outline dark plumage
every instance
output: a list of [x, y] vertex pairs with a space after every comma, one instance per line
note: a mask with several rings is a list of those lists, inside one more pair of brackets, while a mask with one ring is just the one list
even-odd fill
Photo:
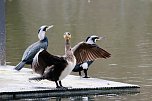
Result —
[[[111, 54], [101, 48], [97, 45], [96, 46], [96, 41], [101, 39], [102, 38], [94, 35], [93, 35], [91, 36], [90, 36], [86, 38], [86, 42], [81, 42], [74, 47], [77, 48], [72, 50], [74, 50], [74, 54], [76, 57], [77, 63], [74, 69], [73, 68], [73, 72], [79, 72], [80, 77], [81, 75], [81, 71], [83, 70], [85, 74], [84, 78], [89, 78], [87, 73], [89, 66], [93, 63], [95, 59], [100, 58], [105, 58], [105, 59], [110, 57]], [[83, 62], [79, 62], [82, 61], [87, 58], [88, 60]], [[92, 61], [89, 60], [93, 59], [92, 60]], [[86, 53], [87, 51], [87, 55]]]
[[34, 62], [33, 60], [32, 68], [35, 72], [42, 75], [41, 77], [38, 77], [34, 79], [40, 80], [42, 79], [46, 79], [57, 82], [58, 81], [62, 71], [65, 69], [68, 64], [68, 63], [64, 57], [60, 57], [53, 55], [49, 53], [45, 50], [42, 49], [37, 55], [35, 58]]
[[[63, 79], [68, 75], [70, 74], [74, 67], [76, 63], [76, 60], [74, 55], [73, 54], [72, 49], [71, 51], [70, 40], [71, 36], [70, 33], [66, 32], [64, 35], [65, 41], [65, 55], [60, 57], [61, 56], [56, 56], [51, 54], [46, 51], [47, 50], [42, 49], [38, 52], [34, 58], [32, 65], [32, 69], [37, 73], [41, 75], [40, 77], [31, 78], [30, 80], [39, 80], [46, 79], [51, 81], [55, 81], [57, 89], [58, 88], [63, 88], [61, 81]], [[59, 81], [59, 85], [58, 83]]]
[[33, 59], [37, 52], [42, 48], [46, 50], [48, 46], [48, 39], [45, 35], [46, 31], [54, 26], [52, 25], [53, 26], [49, 26], [43, 25], [45, 26], [41, 26], [38, 32], [38, 35], [39, 41], [36, 42], [29, 46], [25, 51], [22, 57], [22, 59], [20, 63], [16, 65], [15, 70], [21, 70], [24, 66], [26, 64], [32, 64]]
[[65, 55], [61, 57], [60, 56], [56, 56], [49, 53], [45, 50], [43, 49], [38, 52], [35, 56], [33, 60], [32, 67], [32, 68], [36, 73], [40, 74], [40, 77], [30, 78], [30, 80], [41, 80], [46, 79], [48, 80], [55, 81], [56, 85], [57, 88], [61, 88], [63, 87], [61, 81], [62, 80], [68, 75], [71, 73], [74, 68], [76, 64], [80, 64], [86, 61], [92, 61], [98, 58], [106, 58], [108, 54], [109, 57], [109, 53], [108, 53], [96, 45], [94, 44], [89, 44], [84, 42], [78, 43], [75, 47], [71, 48], [70, 42], [71, 34], [68, 32], [67, 31], [64, 35], [65, 41]]
[[88, 61], [83, 63], [77, 64], [76, 65], [73, 70], [73, 72], [79, 72], [79, 76], [83, 76], [81, 74], [82, 69], [83, 70], [85, 75], [84, 78], [89, 78], [87, 73], [89, 66], [95, 61]]

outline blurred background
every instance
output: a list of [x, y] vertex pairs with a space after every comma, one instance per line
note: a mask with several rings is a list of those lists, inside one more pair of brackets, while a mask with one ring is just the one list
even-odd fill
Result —
[[[110, 58], [106, 59], [100, 59], [94, 62], [90, 67], [88, 72], [89, 76], [98, 78], [103, 79], [110, 80], [127, 83], [136, 84], [141, 86], [140, 93], [136, 94], [116, 95], [107, 95], [89, 96], [62, 98], [47, 98], [43, 100], [56, 100], [58, 101], [62, 99], [64, 101], [68, 100], [85, 101], [99, 101], [103, 100], [108, 101], [152, 101], [152, 90], [151, 92], [152, 84], [152, 0], [6, 0], [6, 24], [7, 42], [6, 51], [7, 65], [16, 65], [20, 61], [24, 51], [27, 47], [38, 40], [37, 34], [38, 30], [41, 25], [54, 25], [54, 27], [50, 30], [46, 34], [49, 40], [49, 44], [48, 51], [55, 55], [64, 55], [64, 44], [63, 33], [67, 31], [72, 34], [71, 44], [73, 46], [79, 42], [85, 40], [87, 36], [93, 35], [104, 36], [105, 39], [97, 42], [98, 45], [107, 51], [112, 54]], [[75, 75], [78, 75], [78, 73], [71, 73]], [[25, 67], [30, 68], [30, 65]]]

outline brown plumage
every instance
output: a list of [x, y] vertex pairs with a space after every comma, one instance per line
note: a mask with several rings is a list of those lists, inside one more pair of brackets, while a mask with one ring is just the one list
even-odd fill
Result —
[[46, 51], [47, 50], [42, 49], [37, 53], [33, 60], [32, 67], [33, 71], [34, 71], [42, 76], [38, 77], [32, 78], [29, 79], [32, 80], [41, 80], [46, 79], [52, 81], [54, 81], [56, 83], [56, 87], [59, 88], [63, 88], [61, 81], [62, 80], [68, 75], [69, 75], [75, 66], [76, 64], [76, 60], [72, 50], [71, 49], [70, 43], [71, 35], [69, 32], [67, 32], [64, 34], [65, 42], [65, 55], [63, 56], [56, 56], [51, 54]]
[[81, 42], [74, 46], [72, 49], [76, 58], [77, 62], [77, 63], [74, 69], [73, 68], [73, 72], [79, 72], [80, 77], [81, 75], [81, 71], [83, 70], [85, 75], [84, 78], [89, 78], [89, 75], [88, 77], [87, 72], [89, 67], [94, 61], [95, 60], [99, 58], [105, 58], [105, 59], [110, 57], [112, 55], [100, 47], [96, 44], [96, 41], [101, 39], [104, 37], [99, 37], [95, 35], [93, 35], [88, 37], [87, 37], [85, 42]]
[[[32, 78], [29, 80], [40, 80], [45, 79], [53, 81], [57, 82], [56, 83], [57, 88], [59, 88], [63, 87], [61, 83], [61, 79], [62, 81], [66, 76], [70, 74], [74, 68], [76, 64], [85, 62], [86, 61], [92, 61], [98, 58], [105, 58], [110, 57], [110, 54], [101, 48], [94, 44], [90, 44], [85, 42], [81, 42], [71, 49], [70, 41], [71, 35], [69, 32], [67, 32], [64, 34], [65, 42], [65, 55], [60, 57], [58, 56], [53, 55], [49, 53], [45, 50], [43, 49], [39, 51], [36, 55], [33, 60], [32, 67], [33, 70], [37, 73], [41, 75], [41, 77]], [[59, 85], [58, 83], [59, 80]]]
[[81, 42], [79, 43], [74, 47], [72, 49], [76, 58], [77, 62], [77, 64], [83, 63], [85, 61], [91, 61], [92, 59], [92, 61], [97, 59], [98, 58], [109, 58], [111, 54], [106, 51], [95, 44], [89, 44], [85, 42]]

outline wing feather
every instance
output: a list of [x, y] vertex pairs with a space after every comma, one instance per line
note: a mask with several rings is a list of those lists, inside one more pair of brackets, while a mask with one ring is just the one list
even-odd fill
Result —
[[81, 42], [79, 43], [72, 48], [72, 49], [77, 61], [77, 63], [81, 63], [87, 61], [91, 61], [95, 60], [99, 58], [109, 58], [111, 54], [106, 51], [98, 46], [99, 45], [93, 44], [89, 44], [85, 42]]
[[52, 65], [57, 65], [63, 63], [67, 63], [65, 59], [62, 57], [56, 56], [49, 53], [45, 50], [40, 50], [35, 56], [33, 60], [32, 67], [33, 70], [37, 73], [43, 75], [43, 73], [44, 73], [46, 68], [49, 67], [50, 68], [54, 66]]

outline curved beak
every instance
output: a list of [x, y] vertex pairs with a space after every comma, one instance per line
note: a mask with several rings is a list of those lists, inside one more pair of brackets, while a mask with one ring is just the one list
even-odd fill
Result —
[[48, 26], [46, 30], [46, 31], [54, 26], [55, 25], [50, 25], [52, 26]]

